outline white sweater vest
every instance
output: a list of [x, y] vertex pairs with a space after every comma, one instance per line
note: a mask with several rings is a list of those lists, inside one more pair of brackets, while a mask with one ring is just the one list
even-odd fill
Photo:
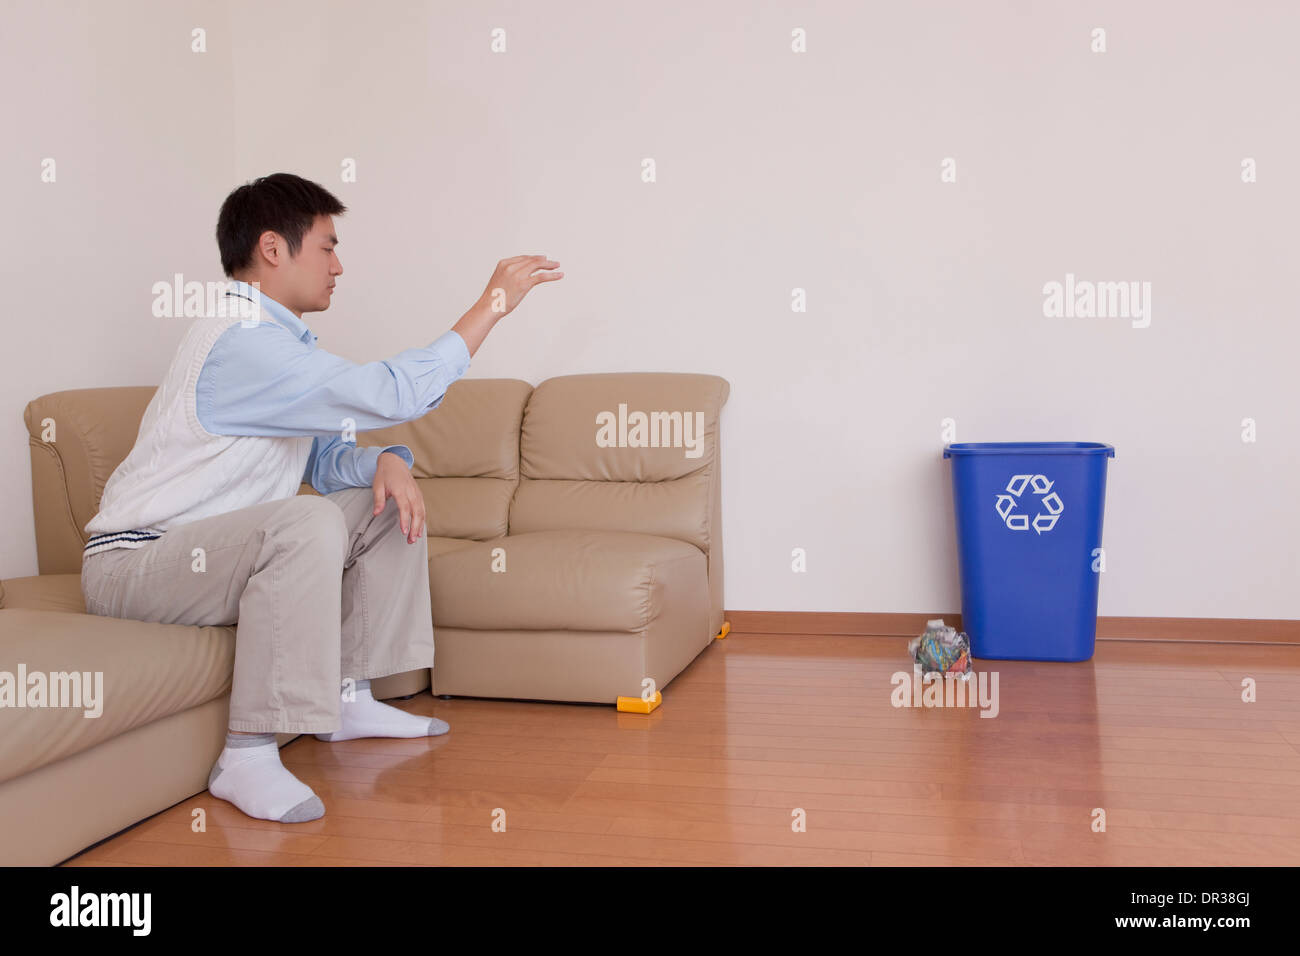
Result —
[[196, 384], [211, 348], [224, 331], [242, 319], [236, 315], [195, 319], [182, 340], [163, 381], [145, 410], [133, 448], [108, 479], [100, 501], [100, 511], [83, 529], [90, 536], [84, 555], [120, 547], [138, 548], [178, 525], [298, 494], [314, 437], [219, 436], [207, 432], [197, 419]]

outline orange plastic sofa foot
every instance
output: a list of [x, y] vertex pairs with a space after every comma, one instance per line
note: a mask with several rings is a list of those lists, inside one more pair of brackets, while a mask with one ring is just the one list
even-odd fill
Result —
[[617, 711], [622, 712], [649, 714], [662, 703], [662, 694], [656, 691], [653, 699], [648, 701], [638, 697], [629, 697], [621, 696], [617, 697], [616, 706]]

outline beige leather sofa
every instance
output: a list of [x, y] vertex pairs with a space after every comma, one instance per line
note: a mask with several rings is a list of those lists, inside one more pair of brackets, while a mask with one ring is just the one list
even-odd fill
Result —
[[[418, 421], [357, 436], [360, 445], [407, 444], [426, 500], [430, 582], [437, 652], [435, 667], [374, 680], [375, 696], [390, 699], [430, 688], [434, 694], [615, 704], [616, 697], [640, 697], [647, 676], [661, 691], [717, 636], [724, 625], [718, 435], [729, 383], [716, 376], [663, 373], [568, 375], [532, 385], [512, 379], [462, 379], [451, 386], [440, 406]], [[237, 628], [149, 624], [85, 614], [79, 577], [85, 525], [96, 512], [104, 483], [129, 450], [154, 386], [67, 390], [42, 396], [27, 406], [39, 575], [0, 582], [0, 673], [103, 672], [102, 713], [94, 718], [70, 707], [0, 707], [0, 864], [51, 864], [205, 789], [208, 772], [224, 742]], [[637, 414], [659, 412], [704, 428], [647, 435], [637, 432]]]

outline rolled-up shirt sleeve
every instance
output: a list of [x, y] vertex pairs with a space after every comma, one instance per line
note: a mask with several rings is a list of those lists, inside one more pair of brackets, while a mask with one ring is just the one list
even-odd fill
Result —
[[357, 447], [335, 435], [327, 439], [315, 438], [303, 477], [318, 493], [325, 494], [351, 487], [366, 487], [373, 484], [379, 457], [385, 452], [394, 452], [406, 462], [408, 469], [414, 466], [413, 455], [408, 446], [400, 445]]
[[[237, 323], [223, 333], [210, 351], [196, 386], [196, 411], [201, 425], [212, 434], [233, 435], [341, 437], [347, 431], [367, 431], [411, 421], [438, 407], [450, 385], [465, 374], [471, 359], [464, 339], [451, 329], [425, 347], [406, 350], [388, 359], [358, 364], [303, 342], [276, 322], [263, 322], [248, 326]], [[331, 442], [321, 449], [314, 467], [366, 467], [369, 452], [352, 462], [339, 458], [350, 454]]]

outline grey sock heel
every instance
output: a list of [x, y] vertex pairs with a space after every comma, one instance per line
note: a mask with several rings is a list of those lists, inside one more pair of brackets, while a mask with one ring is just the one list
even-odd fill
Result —
[[[275, 733], [238, 734], [228, 731], [225, 746], [229, 748], [238, 748], [260, 746], [275, 742]], [[208, 780], [208, 788], [211, 789], [212, 785], [222, 772], [224, 768], [220, 767], [220, 754], [212, 767]]]

